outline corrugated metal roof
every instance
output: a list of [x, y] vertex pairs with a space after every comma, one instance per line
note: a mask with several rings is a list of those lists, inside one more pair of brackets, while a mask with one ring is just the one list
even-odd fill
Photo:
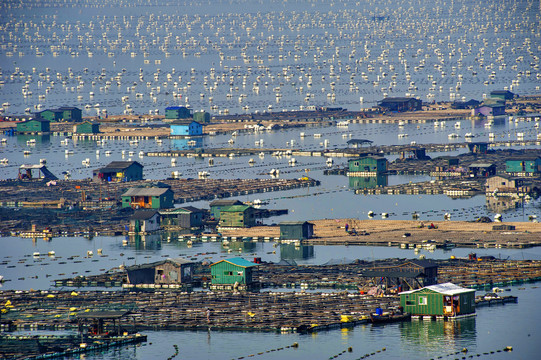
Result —
[[221, 212], [239, 212], [239, 211], [243, 212], [252, 206], [246, 205], [233, 205], [226, 208], [221, 209]]
[[167, 259], [151, 263], [136, 265], [126, 267], [126, 270], [129, 271], [144, 269], [151, 268], [162, 265], [166, 263], [173, 263], [178, 265], [187, 264], [192, 264], [195, 262], [181, 258], [169, 258], [171, 259]]
[[135, 161], [114, 161], [103, 167], [99, 170], [110, 170], [108, 171], [117, 170], [124, 170], [134, 164], [141, 166], [139, 167], [144, 167], [139, 162]]
[[306, 223], [311, 224], [313, 224], [307, 221], [283, 221], [278, 224], [280, 225], [304, 225]]
[[137, 210], [139, 211], [135, 211], [131, 218], [135, 220], [145, 220], [150, 219], [159, 211], [153, 210]]
[[238, 258], [234, 258], [221, 260], [211, 265], [212, 266], [224, 261], [232, 264], [238, 266], [246, 268], [251, 267], [259, 265], [258, 264], [251, 262], [242, 258], [236, 257]]
[[232, 200], [222, 199], [218, 199], [220, 200], [216, 200], [212, 201], [209, 205], [212, 207], [213, 206], [223, 206], [238, 205], [242, 205], [242, 202], [238, 200]]
[[461, 287], [452, 283], [443, 283], [441, 284], [433, 285], [425, 287], [421, 289], [406, 291], [398, 294], [409, 294], [421, 291], [421, 290], [426, 289], [446, 295], [454, 295], [471, 292], [476, 290]]
[[168, 188], [130, 188], [121, 196], [159, 196], [171, 189]]

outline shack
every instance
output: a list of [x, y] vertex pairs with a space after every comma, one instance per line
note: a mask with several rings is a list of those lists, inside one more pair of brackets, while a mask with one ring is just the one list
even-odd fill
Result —
[[169, 285], [176, 284], [176, 285], [192, 283], [194, 271], [194, 262], [180, 258], [176, 258], [172, 259], [167, 259], [151, 263], [126, 267], [127, 277], [127, 282], [134, 285], [143, 284], [165, 284]]
[[348, 177], [350, 174], [361, 173], [372, 174], [376, 175], [387, 171], [388, 163], [387, 159], [383, 157], [377, 156], [367, 156], [354, 159], [350, 159], [348, 162]]
[[136, 161], [113, 161], [103, 168], [97, 169], [93, 171], [93, 180], [97, 181], [118, 182], [122, 182], [143, 180], [143, 165]]
[[385, 267], [368, 269], [364, 270], [361, 275], [363, 277], [373, 278], [375, 284], [381, 285], [385, 285], [386, 289], [394, 288], [400, 291], [405, 288], [412, 289], [416, 289], [425, 286], [436, 284], [437, 278], [438, 266], [435, 264], [425, 260], [411, 260], [398, 266]]
[[488, 150], [488, 143], [484, 142], [473, 142], [467, 144], [469, 151], [474, 154], [487, 154]]
[[195, 111], [193, 115], [193, 119], [197, 122], [201, 124], [209, 123], [211, 118], [210, 113], [203, 111]]
[[74, 126], [74, 133], [81, 134], [97, 134], [101, 131], [99, 130], [100, 124], [96, 122], [87, 121], [85, 121], [81, 123]]
[[440, 316], [452, 318], [471, 315], [475, 314], [475, 290], [461, 287], [451, 283], [444, 283], [435, 285], [428, 286], [421, 289], [402, 292], [400, 294], [400, 302], [404, 312], [414, 315]]
[[256, 218], [255, 216], [256, 210], [252, 207], [248, 205], [233, 205], [222, 209], [219, 222], [219, 227], [230, 228], [246, 228], [254, 226], [256, 223]]
[[399, 159], [402, 160], [430, 160], [430, 156], [426, 155], [426, 148], [417, 146], [412, 146], [404, 148], [400, 153], [400, 155]]
[[23, 122], [17, 123], [16, 127], [17, 133], [45, 133], [50, 132], [50, 121], [45, 119], [31, 119]]
[[175, 208], [173, 209], [160, 211], [160, 215], [162, 216], [162, 226], [168, 226], [186, 228], [200, 228], [203, 224], [203, 219], [204, 211], [200, 209], [190, 206]]
[[130, 219], [130, 225], [129, 229], [131, 233], [146, 233], [154, 231], [160, 230], [160, 214], [155, 210], [136, 210]]
[[411, 111], [422, 110], [422, 101], [418, 99], [410, 97], [388, 97], [381, 100], [378, 104], [378, 106], [386, 110], [400, 112], [407, 111]]
[[157, 209], [172, 208], [174, 205], [174, 194], [170, 187], [134, 187], [127, 190], [126, 192], [122, 194], [122, 208], [130, 207], [136, 209]]
[[243, 205], [242, 201], [236, 200], [219, 199], [213, 201], [209, 204], [210, 208], [210, 215], [211, 219], [219, 220], [220, 218], [222, 209], [235, 205]]
[[24, 164], [19, 167], [18, 180], [58, 180], [58, 178], [48, 170], [46, 166], [42, 164], [30, 165], [26, 165]]
[[[132, 313], [126, 310], [98, 310], [100, 311], [83, 312], [76, 315], [78, 322], [78, 326], [79, 332], [84, 333], [88, 332], [91, 335], [121, 335], [123, 331], [122, 330], [121, 320]], [[112, 321], [112, 326], [111, 331], [107, 331], [106, 322], [109, 322]], [[88, 329], [85, 325], [88, 320], [93, 324]]]
[[471, 115], [475, 117], [482, 116], [490, 117], [491, 116], [496, 116], [505, 115], [505, 102], [496, 101], [492, 101], [486, 100], [483, 104], [473, 109]]
[[199, 136], [203, 134], [202, 128], [202, 124], [194, 120], [177, 120], [172, 122], [170, 126], [170, 135], [175, 136]]
[[165, 112], [165, 119], [185, 119], [192, 118], [192, 115], [191, 110], [183, 106], [169, 106], [171, 107], [166, 107]]
[[249, 261], [242, 258], [223, 259], [211, 265], [211, 283], [215, 289], [245, 290], [254, 287], [255, 283], [253, 277], [253, 270], [258, 264]]
[[48, 120], [52, 122], [61, 121], [82, 121], [82, 110], [76, 107], [65, 106], [55, 109], [47, 109], [35, 114], [39, 118]]
[[280, 240], [302, 240], [311, 238], [314, 234], [314, 224], [306, 221], [283, 221], [279, 223], [280, 229]]
[[526, 175], [532, 175], [541, 173], [541, 157], [520, 157], [518, 158], [510, 159], [506, 160], [506, 173], [522, 173]]
[[468, 167], [469, 169], [470, 174], [471, 174], [476, 177], [487, 177], [494, 176], [496, 173], [496, 169], [497, 169], [495, 164], [487, 163], [473, 163]]

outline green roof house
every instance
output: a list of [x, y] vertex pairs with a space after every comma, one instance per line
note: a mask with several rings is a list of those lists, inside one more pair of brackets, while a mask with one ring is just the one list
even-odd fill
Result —
[[168, 187], [135, 187], [129, 189], [124, 193], [122, 195], [122, 208], [131, 207], [135, 209], [155, 209], [172, 208], [174, 201], [174, 192]]
[[511, 159], [506, 160], [506, 172], [510, 173], [538, 174], [541, 173], [541, 158], [533, 156], [531, 157], [527, 156], [523, 157]]
[[219, 199], [213, 201], [209, 204], [210, 208], [210, 217], [216, 219], [214, 220], [219, 220], [221, 215], [221, 210], [233, 205], [243, 205], [242, 201], [236, 200]]
[[191, 110], [183, 106], [170, 106], [165, 109], [165, 119], [185, 119], [192, 118], [192, 115]]
[[400, 297], [400, 302], [404, 312], [409, 313], [413, 316], [432, 316], [452, 318], [475, 315], [475, 290], [464, 288], [451, 283], [443, 283], [429, 286], [419, 289], [399, 293]]
[[100, 124], [95, 122], [87, 121], [85, 121], [81, 123], [74, 126], [74, 133], [81, 134], [96, 134], [100, 132], [99, 128]]
[[47, 109], [40, 112], [36, 113], [39, 118], [45, 119], [53, 122], [58, 121], [82, 121], [82, 110], [78, 108], [74, 107], [69, 107], [61, 107], [57, 109]]
[[348, 174], [379, 174], [387, 171], [387, 159], [383, 157], [375, 156], [367, 156], [354, 159], [348, 160]]
[[34, 119], [18, 123], [17, 124], [17, 133], [41, 133], [50, 132], [50, 121], [43, 119]]
[[253, 207], [246, 205], [232, 205], [221, 210], [221, 214], [219, 222], [219, 227], [238, 228], [246, 228], [254, 226], [256, 223], [255, 214], [255, 210]]
[[210, 121], [210, 115], [208, 112], [202, 111], [195, 111], [193, 115], [193, 119], [197, 122], [202, 124], [211, 122]]
[[254, 285], [253, 274], [253, 269], [257, 264], [241, 258], [234, 258], [228, 259], [221, 260], [211, 265], [211, 283], [215, 289], [222, 289], [243, 290], [253, 286]]
[[314, 233], [314, 224], [306, 221], [284, 221], [279, 224], [280, 226], [280, 240], [301, 240], [308, 239], [312, 237]]

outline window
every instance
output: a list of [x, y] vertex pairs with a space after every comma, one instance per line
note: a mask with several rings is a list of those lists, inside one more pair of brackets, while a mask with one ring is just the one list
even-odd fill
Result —
[[237, 275], [239, 276], [243, 276], [243, 271], [237, 271]]
[[416, 303], [412, 300], [406, 300], [406, 306], [414, 306], [415, 304]]
[[420, 296], [419, 299], [419, 305], [427, 305], [427, 297], [425, 296]]
[[224, 271], [224, 275], [228, 276], [232, 276], [233, 274], [233, 272], [231, 271]]

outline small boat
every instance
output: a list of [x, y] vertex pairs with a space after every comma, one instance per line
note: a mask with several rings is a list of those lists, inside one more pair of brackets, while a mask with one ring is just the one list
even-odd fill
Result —
[[385, 314], [385, 313], [380, 315], [374, 314], [370, 314], [370, 321], [374, 324], [380, 324], [397, 322], [408, 321], [411, 319], [411, 314], [408, 313], [404, 314]]

